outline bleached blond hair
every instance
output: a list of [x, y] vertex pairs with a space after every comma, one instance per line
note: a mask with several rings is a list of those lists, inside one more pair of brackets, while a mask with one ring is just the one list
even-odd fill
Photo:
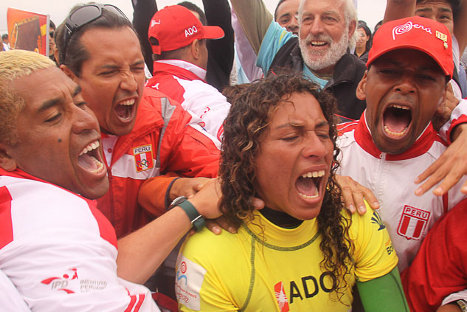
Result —
[[0, 142], [13, 145], [16, 141], [16, 135], [15, 133], [17, 117], [25, 105], [25, 101], [17, 92], [13, 86], [13, 82], [17, 79], [27, 76], [39, 70], [55, 66], [55, 63], [47, 57], [34, 52], [22, 50], [11, 50], [0, 53], [0, 138]]

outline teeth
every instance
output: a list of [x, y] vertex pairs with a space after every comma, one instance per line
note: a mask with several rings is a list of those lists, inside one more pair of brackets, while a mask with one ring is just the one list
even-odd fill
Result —
[[387, 126], [384, 126], [384, 131], [389, 134], [395, 136], [402, 136], [407, 132], [407, 128], [406, 127], [403, 131], [399, 132], [394, 132], [390, 130], [389, 129]]
[[390, 106], [392, 106], [392, 107], [405, 110], [411, 110], [407, 107], [395, 104]]
[[306, 195], [301, 193], [298, 193], [300, 196], [306, 199], [314, 199], [319, 197], [319, 194], [311, 196], [310, 195]]
[[96, 165], [98, 167], [94, 170], [92, 171], [94, 172], [99, 172], [103, 169], [104, 165], [104, 164], [95, 158], [92, 158], [92, 159]]
[[134, 104], [135, 103], [135, 99], [128, 99], [130, 100], [126, 100], [119, 103], [119, 105], [130, 106]]
[[93, 150], [98, 148], [100, 145], [99, 141], [96, 141], [91, 143], [83, 149], [79, 155], [80, 156]]
[[322, 46], [326, 44], [326, 42], [322, 41], [312, 41], [311, 44], [315, 46]]
[[323, 170], [318, 170], [320, 171], [308, 172], [302, 175], [302, 178], [314, 178], [323, 177], [325, 173], [325, 171]]

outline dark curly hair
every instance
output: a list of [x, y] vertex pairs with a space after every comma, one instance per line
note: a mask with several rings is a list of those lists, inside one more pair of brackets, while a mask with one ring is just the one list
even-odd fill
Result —
[[280, 104], [285, 101], [294, 93], [309, 93], [316, 98], [330, 127], [329, 134], [334, 146], [333, 165], [326, 187], [326, 191], [320, 212], [317, 218], [318, 224], [318, 230], [322, 238], [320, 248], [324, 255], [321, 266], [332, 273], [335, 278], [333, 288], [340, 296], [348, 286], [345, 275], [350, 274], [352, 262], [351, 255], [352, 244], [347, 235], [351, 220], [342, 215], [343, 204], [341, 198], [341, 190], [336, 181], [335, 174], [338, 167], [337, 157], [340, 151], [336, 145], [337, 132], [334, 119], [335, 99], [327, 91], [322, 91], [312, 82], [296, 74], [282, 73], [278, 76], [272, 75], [255, 83], [229, 88], [224, 92], [232, 105], [224, 125], [223, 148], [221, 154], [222, 159], [219, 171], [221, 182], [222, 197], [220, 205], [225, 217], [238, 228], [241, 224], [252, 220], [254, 208], [251, 204], [251, 198], [258, 197], [256, 186], [255, 158], [260, 148], [260, 137], [267, 130], [271, 115]]

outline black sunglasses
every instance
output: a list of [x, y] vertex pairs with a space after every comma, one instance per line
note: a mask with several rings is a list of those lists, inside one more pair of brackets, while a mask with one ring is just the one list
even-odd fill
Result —
[[113, 5], [109, 4], [102, 4], [97, 3], [93, 4], [89, 4], [81, 7], [72, 12], [66, 19], [64, 33], [64, 44], [60, 58], [61, 63], [64, 64], [67, 47], [70, 40], [74, 33], [78, 31], [82, 27], [88, 24], [102, 16], [104, 8], [109, 11], [115, 14], [128, 20], [126, 16], [120, 9]]

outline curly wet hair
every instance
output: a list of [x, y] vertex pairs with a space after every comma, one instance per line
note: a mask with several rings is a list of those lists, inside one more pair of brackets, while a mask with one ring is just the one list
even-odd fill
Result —
[[335, 99], [327, 91], [322, 91], [312, 82], [295, 74], [288, 74], [272, 75], [255, 83], [228, 88], [224, 93], [232, 105], [224, 125], [223, 148], [221, 154], [222, 161], [220, 165], [219, 174], [221, 178], [221, 188], [223, 196], [220, 204], [225, 217], [238, 228], [244, 222], [252, 221], [254, 208], [251, 204], [251, 198], [257, 196], [257, 184], [255, 170], [255, 158], [260, 149], [260, 138], [267, 129], [273, 112], [283, 101], [287, 101], [293, 93], [309, 93], [316, 98], [330, 127], [329, 134], [334, 146], [333, 164], [326, 187], [326, 191], [321, 209], [317, 218], [318, 224], [318, 230], [322, 239], [320, 247], [324, 257], [321, 263], [322, 268], [331, 272], [335, 278], [333, 288], [340, 295], [348, 286], [345, 276], [351, 272], [351, 254], [352, 244], [347, 235], [350, 225], [350, 218], [345, 218], [341, 212], [344, 207], [341, 198], [341, 190], [335, 179], [335, 173], [339, 165], [337, 158], [340, 151], [336, 145], [337, 132], [334, 119]]

